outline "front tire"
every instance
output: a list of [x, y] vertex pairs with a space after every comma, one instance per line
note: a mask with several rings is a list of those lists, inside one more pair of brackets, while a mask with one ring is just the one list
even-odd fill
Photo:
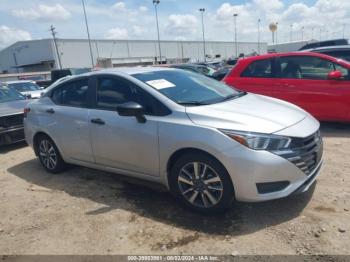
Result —
[[234, 198], [234, 192], [231, 180], [229, 174], [220, 162], [214, 158], [203, 153], [190, 153], [185, 155], [184, 155], [177, 160], [170, 171], [170, 176], [169, 180], [171, 192], [187, 206], [196, 211], [211, 213], [226, 210], [232, 202]]
[[37, 140], [36, 145], [38, 152], [38, 156], [40, 161], [43, 166], [48, 172], [56, 174], [61, 172], [66, 168], [66, 164], [62, 158], [57, 147], [53, 141], [48, 136], [44, 135], [41, 135]]

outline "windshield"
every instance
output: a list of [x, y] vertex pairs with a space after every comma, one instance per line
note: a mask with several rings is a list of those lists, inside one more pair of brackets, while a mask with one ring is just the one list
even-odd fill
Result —
[[240, 96], [242, 93], [228, 86], [221, 82], [209, 78], [199, 74], [177, 70], [164, 70], [160, 71], [156, 71], [136, 74], [132, 76], [138, 79], [157, 90], [164, 95], [179, 104], [200, 105], [211, 104], [220, 102]]
[[8, 86], [15, 89], [16, 91], [21, 92], [35, 91], [40, 90], [40, 88], [37, 84], [30, 82], [20, 82], [18, 83], [9, 83]]
[[26, 98], [23, 96], [15, 90], [11, 88], [5, 87], [0, 87], [0, 103], [1, 103], [18, 100], [23, 100]]

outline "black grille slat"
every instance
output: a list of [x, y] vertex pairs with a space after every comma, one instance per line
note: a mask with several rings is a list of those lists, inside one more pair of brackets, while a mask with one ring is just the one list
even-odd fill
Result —
[[311, 174], [321, 160], [322, 155], [323, 147], [322, 139], [318, 130], [316, 133], [304, 139], [300, 138], [292, 138], [291, 145], [291, 149], [287, 152], [279, 152], [279, 155], [285, 158], [295, 165], [307, 175]]
[[0, 117], [0, 127], [5, 128], [18, 127], [23, 125], [23, 121], [24, 115], [22, 114], [15, 114], [17, 115], [12, 115], [8, 116]]

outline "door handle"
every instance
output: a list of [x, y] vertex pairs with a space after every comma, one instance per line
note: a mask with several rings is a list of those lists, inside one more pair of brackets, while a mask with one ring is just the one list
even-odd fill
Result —
[[46, 112], [51, 114], [55, 113], [55, 110], [52, 108], [48, 109], [47, 108]]
[[105, 123], [102, 119], [98, 118], [94, 118], [96, 119], [91, 119], [91, 123], [97, 124], [100, 125], [104, 125]]

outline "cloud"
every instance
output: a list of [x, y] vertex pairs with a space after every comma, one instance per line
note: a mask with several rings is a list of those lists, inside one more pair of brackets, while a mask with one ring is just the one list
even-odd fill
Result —
[[67, 20], [71, 17], [71, 13], [67, 10], [61, 5], [60, 4], [56, 4], [51, 6], [42, 4], [41, 4], [36, 8], [31, 8], [27, 10], [23, 9], [16, 10], [12, 10], [12, 14], [17, 17], [29, 20], [38, 21], [58, 21]]
[[116, 3], [112, 6], [112, 8], [113, 10], [118, 11], [125, 11], [126, 9], [126, 4], [123, 2], [118, 2]]
[[140, 6], [139, 9], [140, 12], [147, 12], [148, 10], [149, 9], [145, 6]]
[[7, 26], [3, 25], [1, 25], [0, 28], [0, 49], [4, 48], [14, 43], [15, 42], [25, 40], [30, 40], [31, 38], [31, 36], [29, 32], [16, 28], [11, 28]]
[[105, 36], [106, 39], [119, 39], [124, 40], [122, 39], [127, 39], [129, 38], [129, 34], [127, 29], [123, 28], [119, 28], [117, 27], [108, 30]]
[[132, 32], [134, 36], [139, 36], [143, 35], [146, 31], [145, 28], [142, 27], [137, 25], [133, 25], [135, 26], [132, 26]]
[[193, 15], [189, 14], [182, 15], [180, 14], [173, 14], [168, 17], [168, 20], [165, 26], [165, 30], [170, 34], [177, 37], [182, 37], [186, 35], [188, 35], [195, 34], [199, 25], [197, 17]]

